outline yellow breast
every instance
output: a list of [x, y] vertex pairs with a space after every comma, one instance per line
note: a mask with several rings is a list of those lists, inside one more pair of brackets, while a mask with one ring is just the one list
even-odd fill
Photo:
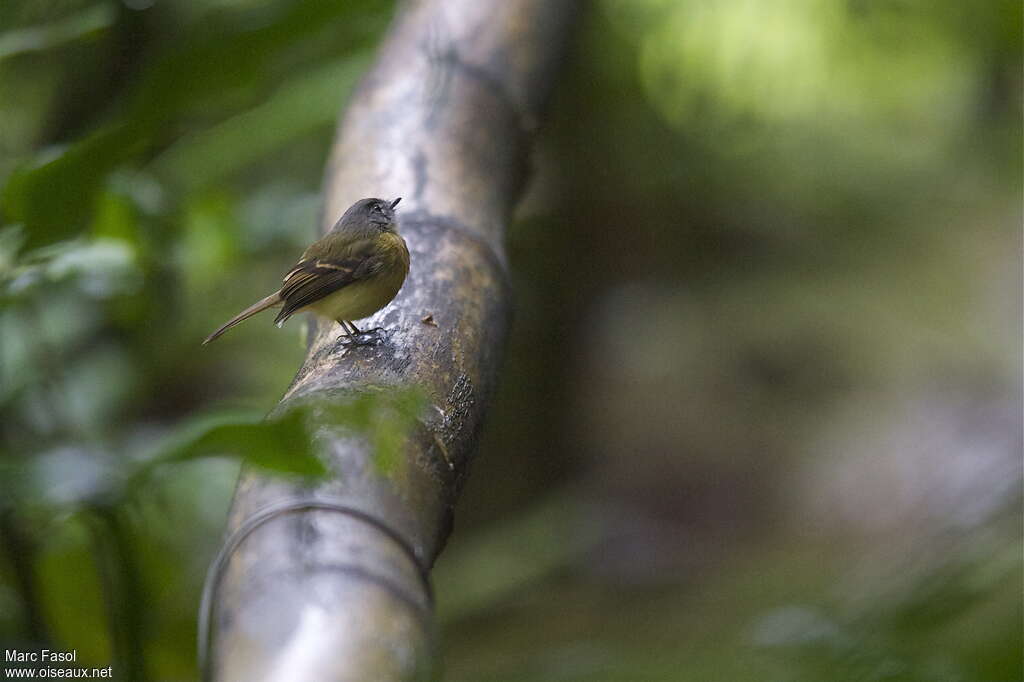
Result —
[[409, 270], [409, 254], [403, 238], [393, 233], [387, 233], [381, 236], [381, 250], [384, 255], [385, 266], [376, 274], [348, 285], [308, 306], [314, 312], [329, 319], [354, 321], [370, 316], [391, 302], [400, 290]]

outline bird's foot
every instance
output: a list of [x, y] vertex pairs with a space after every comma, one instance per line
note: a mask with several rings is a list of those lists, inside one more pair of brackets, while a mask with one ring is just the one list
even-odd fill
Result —
[[385, 338], [386, 330], [381, 327], [350, 333], [343, 337], [340, 342], [343, 346], [350, 347], [358, 347], [378, 345], [384, 342]]

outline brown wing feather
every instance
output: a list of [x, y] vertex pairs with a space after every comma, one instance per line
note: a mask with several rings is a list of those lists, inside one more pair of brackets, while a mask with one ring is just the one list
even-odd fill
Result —
[[354, 282], [376, 273], [383, 264], [378, 257], [353, 257], [340, 260], [308, 259], [299, 262], [285, 277], [280, 293], [284, 303], [282, 308], [275, 319], [275, 323], [280, 323], [302, 308]]

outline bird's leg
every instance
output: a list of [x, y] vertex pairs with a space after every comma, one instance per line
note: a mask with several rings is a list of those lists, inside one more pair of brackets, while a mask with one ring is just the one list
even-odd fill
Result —
[[375, 337], [379, 337], [381, 332], [385, 332], [387, 330], [382, 327], [378, 327], [363, 331], [359, 330], [352, 322], [347, 323], [355, 330], [355, 334], [358, 336], [374, 335]]
[[357, 335], [361, 337], [372, 337], [373, 340], [378, 342], [382, 340], [382, 333], [388, 332], [385, 328], [381, 327], [374, 328], [362, 331], [357, 331]]
[[360, 338], [365, 337], [372, 336], [371, 342], [379, 340], [379, 332], [384, 331], [383, 327], [379, 327], [364, 331], [359, 329], [352, 321], [346, 321], [351, 330], [350, 335]]
[[346, 333], [346, 338], [341, 342], [345, 345], [358, 346], [364, 346], [373, 345], [381, 341], [378, 333], [382, 328], [378, 328], [367, 331], [361, 331], [352, 321], [339, 319], [338, 323], [342, 326]]
[[337, 319], [336, 321], [342, 328], [344, 332], [344, 336], [341, 342], [344, 345], [358, 345], [356, 338], [357, 331], [359, 330], [353, 331], [354, 327], [349, 321], [342, 319]]

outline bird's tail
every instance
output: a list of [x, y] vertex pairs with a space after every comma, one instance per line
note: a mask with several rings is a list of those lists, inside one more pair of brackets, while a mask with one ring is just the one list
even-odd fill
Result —
[[250, 317], [266, 309], [274, 306], [280, 304], [282, 300], [279, 291], [271, 294], [247, 308], [231, 319], [207, 337], [201, 344], [205, 346], [220, 336], [229, 329]]

